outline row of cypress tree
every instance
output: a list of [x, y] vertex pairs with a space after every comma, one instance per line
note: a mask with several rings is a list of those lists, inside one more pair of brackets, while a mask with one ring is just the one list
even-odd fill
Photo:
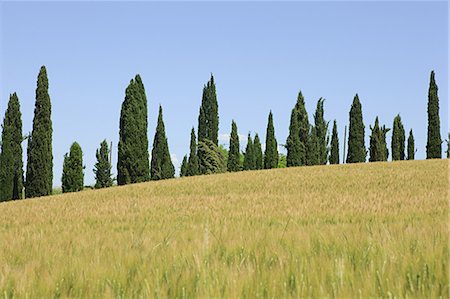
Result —
[[[52, 191], [53, 170], [51, 103], [48, 91], [49, 86], [46, 69], [43, 65], [38, 74], [32, 132], [24, 137], [22, 133], [22, 124], [19, 99], [16, 93], [11, 94], [5, 114], [2, 130], [2, 137], [0, 157], [0, 201], [49, 195]], [[204, 87], [198, 120], [198, 141], [193, 127], [191, 131], [190, 153], [184, 157], [181, 169], [181, 176], [188, 176], [233, 171], [276, 168], [279, 164], [278, 144], [275, 135], [273, 113], [269, 113], [264, 154], [258, 134], [252, 139], [250, 133], [244, 155], [240, 153], [239, 136], [236, 122], [232, 122], [230, 138], [230, 147], [227, 153], [218, 143], [218, 127], [219, 123], [218, 104], [213, 74]], [[130, 82], [126, 89], [120, 117], [117, 174], [118, 185], [155, 180], [173, 178], [175, 170], [171, 160], [164, 124], [162, 107], [160, 107], [150, 162], [149, 156], [147, 132], [148, 123], [147, 100], [143, 83], [140, 76], [136, 75]], [[324, 99], [319, 99], [313, 119], [314, 123], [310, 125], [303, 95], [299, 92], [295, 106], [292, 110], [288, 137], [285, 146], [287, 150], [286, 166], [339, 164], [339, 144], [337, 124], [334, 119], [331, 139], [328, 133], [329, 122], [324, 119]], [[362, 106], [356, 93], [349, 114], [349, 129], [347, 163], [365, 162], [369, 152], [369, 161], [387, 161], [389, 153], [387, 147], [386, 134], [390, 129], [380, 125], [377, 117], [371, 131], [369, 150], [366, 150], [364, 135], [365, 128], [362, 116]], [[442, 157], [440, 126], [438, 88], [432, 70], [428, 95], [428, 136], [426, 149], [427, 159]], [[82, 158], [83, 154], [80, 145], [74, 142], [64, 158], [62, 182], [63, 192], [71, 192], [83, 189], [84, 169]], [[414, 159], [415, 150], [413, 133], [410, 129], [405, 156], [405, 132], [400, 115], [394, 117], [391, 145], [392, 160]], [[112, 186], [110, 149], [105, 139], [96, 152], [97, 162], [94, 169], [96, 180], [95, 189]], [[26, 172], [24, 175], [22, 157], [22, 143], [28, 139]], [[450, 146], [447, 147], [447, 158], [450, 154]]]

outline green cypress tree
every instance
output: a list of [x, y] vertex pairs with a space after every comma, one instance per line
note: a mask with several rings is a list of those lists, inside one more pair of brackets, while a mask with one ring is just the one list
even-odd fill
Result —
[[448, 133], [448, 139], [446, 140], [447, 144], [447, 148], [446, 153], [447, 158], [450, 158], [450, 133]]
[[393, 129], [391, 145], [392, 155], [392, 160], [404, 160], [405, 158], [405, 132], [404, 127], [402, 123], [400, 115], [397, 115], [394, 119], [393, 125]]
[[83, 170], [84, 168], [82, 160], [82, 150], [80, 146], [77, 142], [74, 142], [70, 149], [69, 155], [66, 153], [64, 157], [63, 171], [62, 178], [62, 193], [75, 192], [83, 190], [84, 179], [84, 175]]
[[415, 158], [415, 143], [412, 128], [409, 133], [409, 136], [407, 142], [407, 155], [408, 153], [407, 159], [410, 160], [414, 160]]
[[157, 125], [153, 145], [150, 172], [152, 180], [156, 180], [172, 178], [174, 177], [175, 170], [173, 165], [171, 159], [169, 151], [168, 144], [165, 132], [165, 128], [163, 120], [162, 109], [159, 105], [159, 112]]
[[364, 137], [364, 131], [365, 127], [363, 122], [362, 109], [358, 94], [356, 94], [353, 101], [349, 115], [349, 131], [348, 144], [347, 163], [352, 163], [365, 162], [366, 158], [366, 151]]
[[143, 84], [139, 75], [136, 75], [135, 79], [132, 79], [125, 92], [125, 99], [122, 105], [120, 119], [120, 126], [118, 150], [117, 179], [118, 184], [121, 185], [146, 181], [149, 179], [149, 161], [148, 144], [147, 129], [148, 125], [147, 114], [147, 101]]
[[3, 124], [2, 138], [0, 160], [0, 201], [20, 199], [22, 198], [23, 190], [23, 179], [22, 144], [23, 139], [22, 132], [22, 124], [20, 106], [19, 100], [16, 93], [13, 93], [10, 97]]
[[258, 134], [256, 132], [254, 139], [253, 145], [253, 149], [255, 160], [255, 169], [260, 170], [258, 169], [263, 169], [264, 164], [263, 155], [261, 144]]
[[332, 133], [331, 144], [331, 149], [330, 153], [329, 162], [331, 164], [339, 164], [339, 141], [338, 136], [337, 125], [336, 120], [334, 120]]
[[221, 173], [226, 172], [226, 159], [224, 155], [218, 146], [212, 141], [208, 139], [204, 139], [203, 141], [199, 141], [198, 146], [198, 153], [200, 169], [200, 173], [204, 174]]
[[433, 70], [430, 76], [430, 80], [428, 96], [428, 131], [427, 144], [426, 149], [427, 159], [442, 158], [442, 151], [441, 144], [442, 142], [440, 132], [439, 102], [438, 93], [438, 87], [435, 81], [435, 74]]
[[300, 131], [298, 111], [296, 108], [292, 109], [289, 130], [289, 135], [286, 142], [287, 155], [286, 159], [286, 163], [287, 167], [293, 167], [302, 165], [302, 154], [303, 156], [302, 148], [300, 140]]
[[228, 156], [227, 169], [230, 172], [234, 172], [239, 171], [241, 170], [240, 159], [240, 151], [239, 138], [237, 130], [237, 126], [233, 119], [232, 124], [232, 128], [230, 136], [230, 144]]
[[272, 112], [270, 111], [268, 119], [268, 123], [266, 135], [266, 145], [264, 157], [264, 168], [266, 169], [277, 168], [278, 162], [278, 147], [275, 135]]
[[46, 67], [42, 66], [39, 73], [37, 82], [36, 97], [32, 132], [28, 139], [27, 160], [27, 165], [25, 189], [25, 197], [29, 198], [48, 195], [52, 194], [53, 168], [52, 141], [51, 101], [48, 92], [48, 81]]
[[214, 144], [218, 145], [218, 129], [219, 125], [218, 106], [216, 93], [216, 89], [213, 76], [211, 73], [211, 78], [204, 87], [203, 92], [201, 107], [200, 107], [198, 136], [199, 141], [206, 139], [212, 140]]
[[306, 150], [306, 165], [319, 165], [320, 163], [320, 143], [317, 134], [317, 130], [315, 126], [312, 126], [310, 132], [310, 133], [307, 144]]
[[180, 177], [182, 177], [187, 176], [188, 162], [188, 158], [186, 154], [183, 158], [180, 170]]
[[96, 189], [108, 187], [112, 186], [113, 182], [112, 178], [111, 173], [112, 166], [109, 160], [110, 149], [109, 148], [106, 140], [103, 140], [100, 145], [100, 148], [96, 150], [96, 155], [97, 161], [94, 167], [93, 172], [94, 172], [96, 181], [95, 186]]
[[187, 171], [186, 175], [189, 176], [194, 176], [200, 174], [199, 165], [199, 161], [197, 153], [197, 144], [196, 140], [195, 131], [193, 127], [191, 131], [190, 150], [190, 155], [189, 155]]
[[250, 133], [248, 135], [248, 139], [247, 143], [246, 150], [244, 158], [244, 170], [252, 170], [256, 169], [256, 163], [254, 146]]
[[382, 161], [387, 161], [388, 156], [388, 152], [386, 140], [386, 134], [389, 130], [383, 124], [382, 128], [379, 124], [378, 116], [376, 118], [374, 126], [369, 128], [373, 131], [370, 137], [370, 146], [369, 150], [370, 154], [369, 162]]
[[317, 103], [316, 111], [314, 115], [314, 119], [318, 144], [319, 164], [325, 165], [327, 161], [328, 155], [328, 148], [329, 138], [327, 137], [328, 127], [328, 122], [324, 118], [324, 99], [320, 98]]
[[310, 126], [306, 109], [305, 102], [304, 98], [301, 91], [299, 92], [296, 104], [294, 108], [297, 112], [299, 128], [300, 150], [300, 165], [306, 165], [306, 148], [309, 138], [310, 130]]

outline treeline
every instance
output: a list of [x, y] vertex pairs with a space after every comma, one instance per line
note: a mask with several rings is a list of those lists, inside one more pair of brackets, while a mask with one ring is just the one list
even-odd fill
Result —
[[[197, 136], [192, 127], [189, 154], [184, 156], [180, 171], [180, 176], [189, 176], [246, 170], [270, 169], [282, 166], [290, 167], [312, 165], [340, 164], [340, 148], [338, 134], [338, 126], [335, 119], [330, 135], [329, 130], [329, 121], [324, 118], [324, 98], [318, 100], [312, 122], [310, 123], [303, 96], [300, 91], [290, 116], [289, 135], [284, 145], [287, 151], [287, 156], [279, 154], [275, 130], [273, 113], [269, 111], [264, 151], [258, 133], [253, 138], [249, 132], [245, 152], [241, 153], [240, 149], [238, 129], [236, 122], [232, 120], [229, 150], [218, 144], [219, 112], [214, 78], [212, 74], [210, 79], [204, 87], [198, 118]], [[5, 114], [2, 128], [0, 162], [0, 201], [38, 197], [52, 194], [53, 169], [51, 103], [48, 91], [49, 86], [46, 68], [42, 66], [38, 75], [32, 132], [24, 137], [22, 130], [22, 123], [19, 99], [16, 93], [11, 94]], [[147, 101], [144, 85], [140, 76], [136, 75], [126, 88], [120, 116], [117, 173], [117, 179], [112, 177], [111, 148], [104, 139], [96, 151], [97, 161], [93, 170], [96, 179], [95, 188], [105, 188], [113, 185], [116, 179], [118, 185], [173, 178], [175, 174], [175, 169], [171, 160], [163, 117], [163, 110], [160, 105], [156, 130], [151, 155], [149, 155]], [[349, 163], [365, 162], [368, 154], [370, 161], [387, 161], [389, 154], [386, 133], [391, 129], [380, 124], [377, 116], [371, 129], [370, 142], [367, 150], [365, 143], [365, 127], [363, 119], [361, 101], [356, 93], [349, 114], [348, 149], [345, 161]], [[440, 127], [438, 89], [433, 70], [430, 77], [428, 97], [428, 136], [426, 148], [426, 159], [442, 158], [442, 143]], [[84, 189], [84, 168], [82, 147], [75, 141], [64, 158], [62, 179], [62, 192], [75, 192]], [[416, 153], [413, 132], [411, 128], [407, 139], [401, 118], [399, 114], [394, 118], [392, 127], [391, 154], [392, 160], [413, 160]], [[24, 174], [22, 156], [22, 143], [27, 140], [27, 159], [26, 172]], [[450, 154], [449, 140], [447, 140], [447, 159]]]

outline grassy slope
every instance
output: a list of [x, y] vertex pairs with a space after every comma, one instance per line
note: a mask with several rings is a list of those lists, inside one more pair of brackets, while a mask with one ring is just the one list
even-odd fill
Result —
[[0, 204], [0, 296], [54, 296], [97, 297], [101, 296], [216, 297], [266, 296], [271, 297], [376, 297], [385, 296], [430, 298], [449, 295], [448, 275], [448, 160], [435, 160], [293, 168], [187, 178], [142, 184]]

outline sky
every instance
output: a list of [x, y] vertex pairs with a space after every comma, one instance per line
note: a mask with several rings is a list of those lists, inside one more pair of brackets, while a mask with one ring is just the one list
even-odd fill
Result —
[[[269, 110], [274, 113], [275, 133], [279, 144], [284, 144], [288, 135], [290, 113], [300, 89], [305, 97], [307, 110], [311, 120], [319, 97], [325, 98], [325, 118], [330, 121], [330, 133], [333, 119], [337, 120], [342, 161], [344, 138], [344, 126], [348, 126], [349, 112], [353, 98], [357, 92], [362, 104], [366, 143], [368, 147], [371, 126], [378, 114], [381, 123], [391, 128], [395, 116], [400, 113], [406, 130], [413, 129], [417, 147], [416, 159], [424, 159], [427, 134], [427, 100], [430, 72], [435, 69], [439, 90], [442, 139], [446, 139], [448, 130], [448, 2], [4, 2], [0, 2], [0, 116], [2, 120], [10, 93], [17, 92], [21, 105], [24, 134], [31, 132], [35, 98], [36, 81], [41, 64], [47, 67], [52, 108], [53, 140], [54, 186], [61, 186], [63, 156], [75, 140], [82, 146], [85, 166], [85, 184], [94, 184], [95, 152], [103, 139], [113, 142], [113, 171], [116, 176], [120, 110], [129, 81], [137, 74], [141, 75], [146, 89], [149, 120], [149, 152], [152, 148], [159, 104], [163, 107], [166, 132], [173, 161], [178, 171], [183, 156], [189, 153], [190, 129], [197, 126], [203, 86], [214, 73], [219, 109], [219, 143], [228, 146], [232, 119], [236, 121], [241, 138], [241, 150], [245, 149], [247, 134], [257, 132], [264, 143]], [[389, 146], [391, 139], [391, 130], [386, 137]], [[25, 159], [27, 142], [23, 143]]]

